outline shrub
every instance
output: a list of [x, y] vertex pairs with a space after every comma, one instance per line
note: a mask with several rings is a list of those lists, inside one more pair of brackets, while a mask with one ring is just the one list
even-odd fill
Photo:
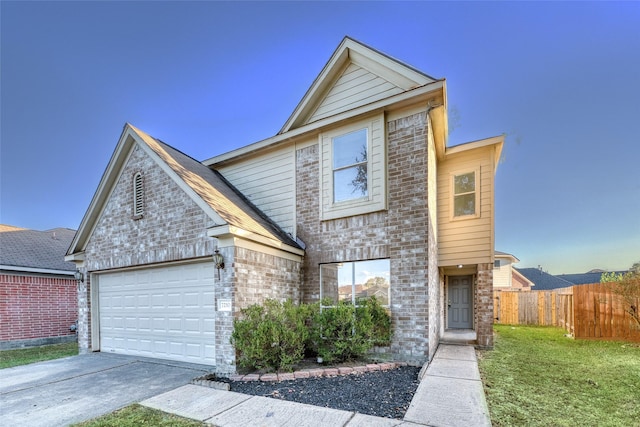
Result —
[[265, 301], [263, 305], [253, 305], [241, 311], [241, 318], [235, 321], [231, 339], [231, 343], [235, 346], [238, 356], [237, 362], [239, 366], [252, 369], [291, 370], [293, 365], [300, 362], [304, 357], [305, 343], [308, 337], [307, 317], [308, 309], [294, 304], [289, 300], [284, 303], [270, 299]]
[[[340, 362], [363, 356], [376, 345], [388, 345], [391, 337], [391, 323], [389, 315], [374, 297], [364, 300], [359, 300], [357, 306], [345, 301], [341, 301], [335, 306], [316, 311], [313, 320], [311, 335], [311, 342], [314, 349], [325, 362]], [[322, 305], [330, 305], [328, 301]]]

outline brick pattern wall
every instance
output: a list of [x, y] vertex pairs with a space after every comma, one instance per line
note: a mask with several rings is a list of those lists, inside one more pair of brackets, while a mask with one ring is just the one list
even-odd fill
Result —
[[[89, 351], [91, 339], [90, 310], [90, 273], [105, 270], [211, 256], [217, 245], [217, 240], [206, 236], [206, 229], [214, 225], [210, 219], [182, 189], [139, 147], [135, 146], [107, 203], [86, 246], [85, 253], [86, 263], [81, 269], [86, 279], [79, 289], [79, 311], [78, 338], [81, 352]], [[142, 172], [144, 184], [144, 215], [139, 219], [133, 219], [133, 178], [136, 172]]]
[[388, 210], [322, 222], [319, 219], [319, 175], [318, 146], [311, 146], [298, 150], [296, 154], [297, 191], [297, 234], [307, 245], [303, 271], [304, 278], [302, 296], [305, 302], [317, 301], [319, 297], [319, 264], [324, 263], [389, 258], [391, 271], [391, 309], [394, 332], [392, 344], [388, 349], [377, 349], [391, 353], [394, 358], [422, 364], [427, 359], [429, 351], [428, 327], [429, 309], [428, 274], [428, 256], [427, 167], [426, 113], [422, 113], [387, 122], [388, 182]]
[[477, 277], [475, 291], [475, 320], [478, 346], [485, 348], [493, 348], [493, 318], [494, 314], [493, 309], [493, 264], [487, 263], [482, 263], [477, 265]]
[[0, 341], [8, 341], [76, 335], [68, 329], [77, 320], [76, 281], [72, 278], [61, 278], [41, 276], [5, 274], [0, 274]]

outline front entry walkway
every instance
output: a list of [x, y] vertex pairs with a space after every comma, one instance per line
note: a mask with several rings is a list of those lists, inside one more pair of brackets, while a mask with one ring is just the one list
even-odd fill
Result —
[[437, 427], [458, 426], [491, 427], [490, 420], [473, 346], [451, 345], [441, 344], [422, 378], [403, 420], [383, 418], [339, 410], [279, 400], [267, 397], [246, 395], [229, 391], [224, 391], [193, 385], [187, 385], [143, 401], [142, 405], [221, 427], [256, 425], [267, 427], [291, 426], [314, 427], [334, 426], [339, 427]]
[[441, 344], [420, 383], [404, 419], [406, 421], [440, 427], [456, 427], [460, 426], [491, 427], [491, 422], [480, 376], [474, 347], [469, 345], [453, 345]]

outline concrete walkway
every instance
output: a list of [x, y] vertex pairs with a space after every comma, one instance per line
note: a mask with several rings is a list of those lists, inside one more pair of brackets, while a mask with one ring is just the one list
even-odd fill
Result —
[[298, 427], [335, 426], [362, 427], [421, 426], [443, 427], [448, 426], [472, 426], [476, 427], [491, 426], [488, 410], [478, 369], [474, 347], [467, 345], [440, 345], [435, 356], [424, 374], [403, 420], [382, 418], [345, 411], [279, 400], [267, 397], [253, 396], [192, 385], [186, 385], [143, 401], [142, 405], [221, 427], [242, 426], [294, 426]]

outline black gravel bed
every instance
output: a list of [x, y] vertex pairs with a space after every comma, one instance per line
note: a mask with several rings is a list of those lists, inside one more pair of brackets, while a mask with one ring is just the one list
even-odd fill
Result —
[[354, 412], [387, 418], [402, 419], [408, 408], [419, 383], [418, 376], [420, 367], [402, 366], [391, 370], [349, 374], [340, 376], [300, 379], [279, 382], [249, 381], [229, 381], [231, 391], [247, 394], [267, 397]]

